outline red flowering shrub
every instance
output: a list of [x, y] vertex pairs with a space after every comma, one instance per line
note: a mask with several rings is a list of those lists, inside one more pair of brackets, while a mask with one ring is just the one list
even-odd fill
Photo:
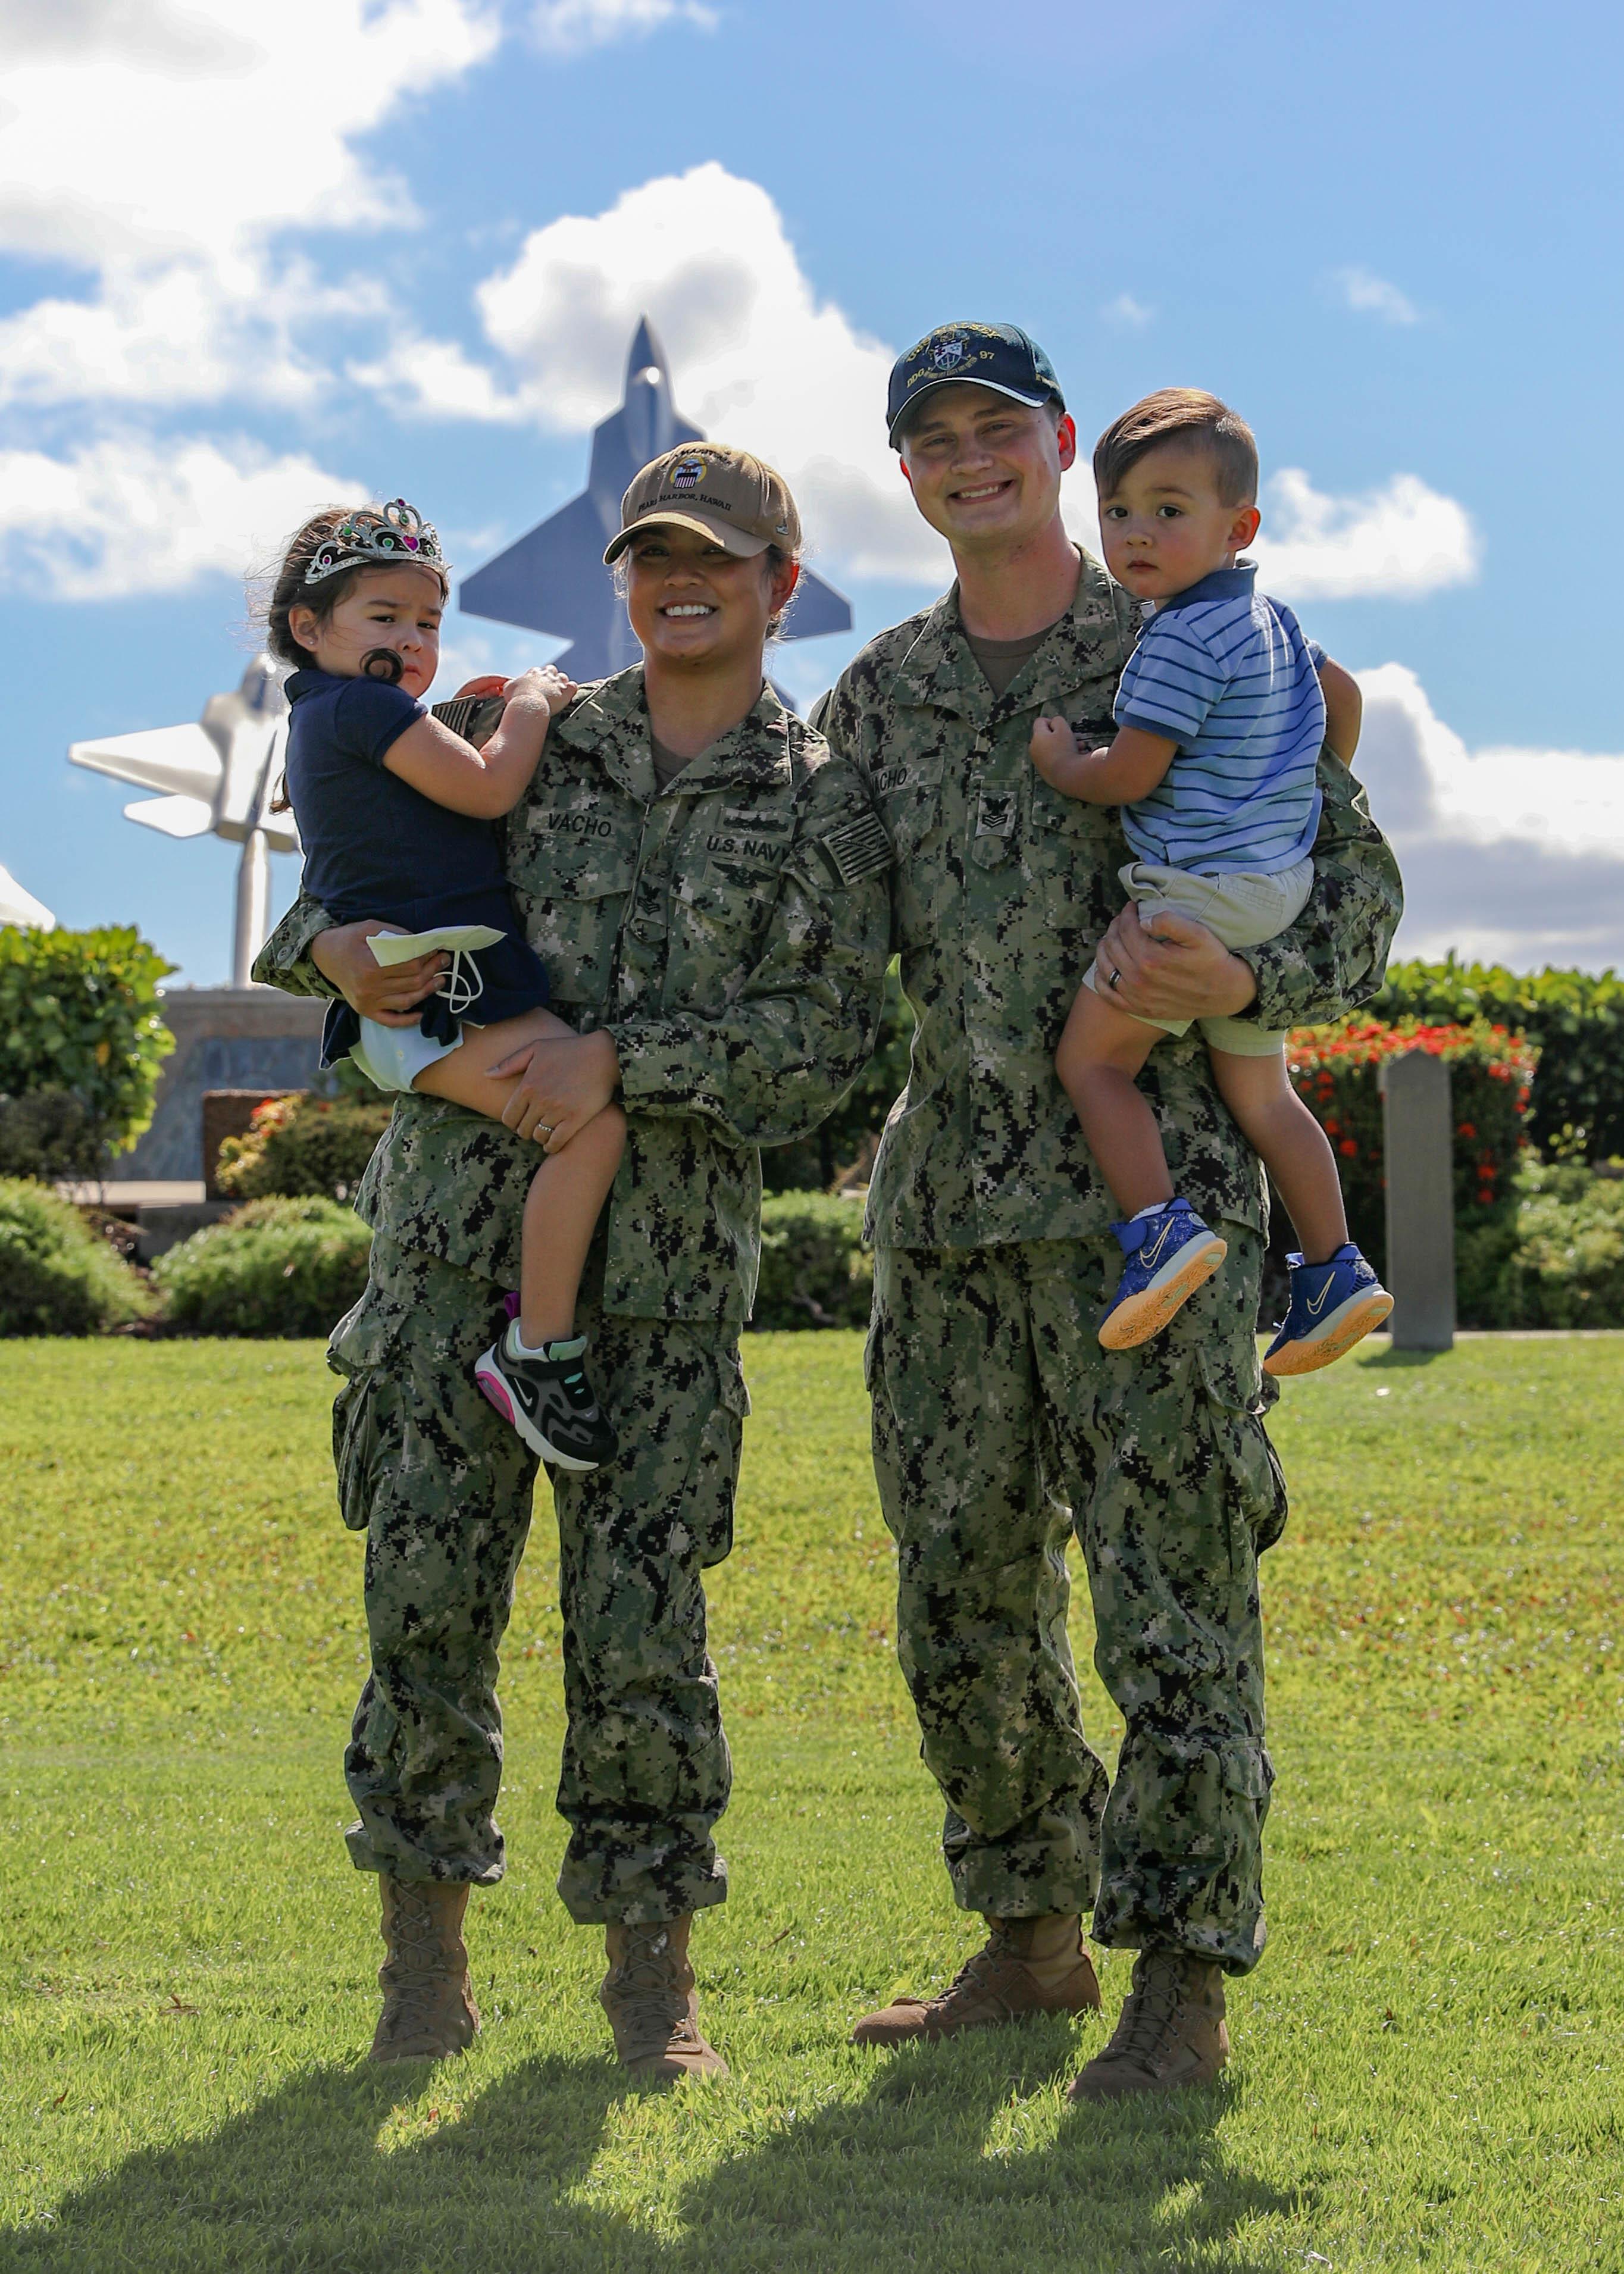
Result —
[[392, 1110], [388, 1102], [342, 1096], [329, 1099], [297, 1092], [256, 1107], [247, 1135], [222, 1142], [217, 1175], [221, 1188], [237, 1200], [247, 1201], [279, 1196], [351, 1201]]
[[1351, 1235], [1380, 1270], [1385, 1268], [1385, 1187], [1382, 1103], [1378, 1074], [1383, 1061], [1419, 1049], [1449, 1062], [1455, 1123], [1455, 1188], [1457, 1235], [1494, 1217], [1515, 1204], [1514, 1176], [1526, 1142], [1525, 1119], [1538, 1052], [1524, 1040], [1484, 1020], [1470, 1025], [1431, 1025], [1410, 1018], [1388, 1025], [1357, 1014], [1331, 1028], [1296, 1029], [1288, 1046], [1288, 1064], [1294, 1084], [1320, 1122], [1337, 1153]]

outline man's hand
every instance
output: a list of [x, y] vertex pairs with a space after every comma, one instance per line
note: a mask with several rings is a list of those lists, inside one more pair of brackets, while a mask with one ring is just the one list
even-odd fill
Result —
[[346, 925], [333, 927], [317, 935], [309, 951], [319, 970], [334, 984], [357, 1014], [386, 1026], [408, 1027], [417, 1024], [415, 1007], [434, 993], [450, 959], [440, 951], [390, 967], [380, 966], [365, 942], [375, 934], [401, 931], [402, 928], [378, 921], [364, 920]]
[[1205, 924], [1166, 908], [1156, 913], [1154, 932], [1141, 920], [1137, 905], [1131, 904], [1113, 922], [1098, 946], [1099, 977], [1107, 997], [1134, 1015], [1154, 1020], [1237, 1015], [1249, 1006], [1257, 992], [1254, 975], [1242, 959], [1227, 950]]
[[526, 1044], [490, 1069], [494, 1079], [520, 1077], [502, 1114], [505, 1124], [523, 1137], [536, 1139], [549, 1155], [561, 1150], [588, 1121], [613, 1100], [620, 1081], [618, 1055], [612, 1036], [601, 1030], [584, 1035]]

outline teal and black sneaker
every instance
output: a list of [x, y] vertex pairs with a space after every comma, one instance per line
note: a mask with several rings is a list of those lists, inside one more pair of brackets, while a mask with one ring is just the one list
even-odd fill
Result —
[[1287, 1257], [1290, 1275], [1289, 1310], [1263, 1361], [1264, 1371], [1274, 1377], [1294, 1376], [1321, 1369], [1335, 1361], [1390, 1314], [1394, 1301], [1357, 1246], [1348, 1242], [1327, 1262], [1309, 1266], [1298, 1252]]
[[1110, 1227], [1125, 1254], [1121, 1278], [1099, 1328], [1099, 1342], [1109, 1350], [1139, 1345], [1164, 1329], [1184, 1302], [1215, 1272], [1227, 1255], [1227, 1243], [1207, 1227], [1185, 1200], [1177, 1197], [1154, 1210]]
[[515, 1350], [516, 1322], [476, 1362], [475, 1378], [486, 1398], [543, 1460], [569, 1472], [586, 1472], [615, 1457], [620, 1449], [615, 1434], [600, 1409], [583, 1363], [589, 1343], [584, 1336], [549, 1344], [540, 1354]]

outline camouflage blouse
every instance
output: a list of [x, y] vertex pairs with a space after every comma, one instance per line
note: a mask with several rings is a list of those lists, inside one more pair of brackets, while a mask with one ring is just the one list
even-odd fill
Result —
[[[1101, 745], [1113, 737], [1112, 697], [1139, 631], [1139, 607], [1086, 553], [1072, 607], [996, 699], [961, 631], [957, 591], [869, 643], [813, 714], [834, 752], [860, 768], [893, 842], [891, 943], [917, 1022], [908, 1086], [891, 1114], [869, 1198], [870, 1235], [883, 1246], [954, 1247], [1101, 1234], [1115, 1211], [1051, 1062], [1066, 1016], [1098, 939], [1126, 900], [1117, 871], [1131, 857], [1116, 811], [1065, 798], [1040, 778], [1027, 751], [1037, 715], [1062, 715]], [[1330, 1021], [1378, 989], [1402, 902], [1397, 868], [1355, 779], [1327, 749], [1318, 767], [1323, 802], [1311, 899], [1287, 932], [1244, 953], [1258, 981], [1252, 1014], [1270, 1028]], [[1176, 1186], [1204, 1214], [1262, 1227], [1266, 1207], [1260, 1167], [1217, 1096], [1199, 1032], [1157, 1044], [1141, 1081], [1158, 1114]]]
[[[640, 665], [584, 690], [553, 727], [530, 787], [507, 822], [507, 873], [530, 943], [549, 970], [553, 1010], [579, 1031], [608, 1030], [618, 1050], [629, 1142], [607, 1213], [604, 1305], [612, 1314], [742, 1322], [752, 1303], [759, 1259], [760, 1146], [800, 1139], [821, 1122], [860, 1073], [874, 1046], [886, 957], [888, 843], [860, 773], [766, 689], [747, 719], [658, 788]], [[451, 1103], [413, 1095], [402, 1097], [363, 1184], [360, 1213], [397, 1247], [432, 1255], [499, 1283], [515, 1283], [521, 1205], [538, 1157], [533, 1144]], [[295, 992], [333, 992], [309, 958], [310, 943], [332, 920], [303, 896], [274, 930], [254, 966], [257, 979]]]

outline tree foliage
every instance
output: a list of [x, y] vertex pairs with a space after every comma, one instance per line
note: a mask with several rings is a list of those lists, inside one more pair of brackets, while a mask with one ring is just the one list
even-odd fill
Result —
[[150, 1125], [162, 1060], [175, 1046], [162, 1019], [159, 982], [175, 968], [132, 927], [109, 927], [85, 931], [0, 926], [0, 1097], [17, 1100], [47, 1090], [71, 1094], [88, 1115], [100, 1144], [117, 1149], [127, 1147]]

